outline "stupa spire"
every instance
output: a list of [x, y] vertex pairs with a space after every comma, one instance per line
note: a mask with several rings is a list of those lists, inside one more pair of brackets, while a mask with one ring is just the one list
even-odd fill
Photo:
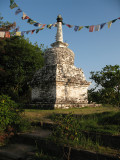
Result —
[[55, 39], [56, 37], [56, 42], [51, 44], [52, 47], [68, 47], [68, 44], [63, 42], [63, 38], [62, 25], [63, 22], [62, 21], [63, 19], [61, 15], [58, 15], [57, 18], [57, 31], [56, 35]]
[[63, 20], [61, 15], [58, 15], [57, 20], [57, 28], [56, 39], [56, 43], [58, 41], [63, 42], [63, 38], [62, 25], [62, 20]]

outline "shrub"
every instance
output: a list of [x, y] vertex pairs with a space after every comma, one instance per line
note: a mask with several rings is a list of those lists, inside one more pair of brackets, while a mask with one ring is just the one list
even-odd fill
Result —
[[12, 100], [11, 99], [11, 98], [5, 95], [0, 95], [0, 129], [1, 131], [10, 130], [8, 129], [13, 128], [15, 129], [19, 127], [17, 127], [20, 122], [20, 118], [21, 120], [20, 115], [21, 111], [18, 106], [18, 104], [17, 104]]

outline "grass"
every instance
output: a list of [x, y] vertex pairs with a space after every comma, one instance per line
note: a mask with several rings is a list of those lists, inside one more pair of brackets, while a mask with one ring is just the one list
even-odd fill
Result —
[[81, 115], [88, 115], [96, 113], [100, 113], [113, 111], [115, 112], [119, 111], [119, 108], [108, 106], [104, 107], [106, 106], [101, 106], [103, 107], [89, 107], [79, 108], [63, 109], [47, 110], [31, 109], [26, 109], [24, 113], [25, 117], [27, 117], [28, 118], [30, 122], [37, 121], [50, 121], [49, 116], [53, 114], [53, 113], [56, 114], [66, 114], [71, 113]]

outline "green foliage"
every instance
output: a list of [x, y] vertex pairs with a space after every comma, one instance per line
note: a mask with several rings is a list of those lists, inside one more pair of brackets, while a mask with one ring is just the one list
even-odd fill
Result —
[[[60, 137], [60, 139], [65, 139], [73, 141], [76, 143], [77, 141], [79, 145], [80, 144], [83, 143], [82, 145], [86, 144], [89, 139], [87, 139], [85, 140], [85, 138], [83, 134], [83, 132], [93, 132], [110, 134], [115, 135], [119, 135], [120, 133], [120, 112], [103, 112], [103, 113], [87, 115], [80, 115], [76, 117], [76, 116], [71, 114], [65, 115], [57, 115], [53, 114], [52, 119], [53, 120], [58, 124], [56, 128], [54, 134], [56, 138]], [[83, 139], [84, 139], [84, 141], [82, 141]]]
[[56, 142], [70, 144], [76, 146], [82, 146], [82, 148], [87, 149], [93, 148], [93, 147], [97, 149], [98, 147], [98, 142], [96, 141], [97, 142], [92, 142], [92, 140], [88, 137], [85, 136], [82, 131], [83, 131], [81, 127], [82, 127], [82, 121], [80, 124], [80, 121], [76, 118], [75, 118], [73, 114], [69, 113], [71, 114], [65, 115], [58, 115], [60, 116], [53, 115], [53, 118], [56, 123], [57, 123], [57, 127], [54, 130], [53, 135], [54, 139]]
[[[90, 79], [94, 80], [96, 84], [96, 87], [93, 89], [89, 90], [88, 95], [89, 95], [88, 98], [89, 96], [89, 101], [96, 101], [98, 103], [111, 104], [117, 106], [119, 106], [120, 108], [120, 66], [118, 65], [113, 66], [109, 65], [105, 65], [107, 66], [105, 67], [100, 71], [95, 72], [91, 72], [91, 76]], [[96, 90], [97, 87], [100, 88]]]
[[13, 99], [19, 101], [21, 100], [20, 97], [24, 97], [24, 99], [27, 99], [27, 95], [31, 94], [30, 93], [30, 83], [35, 72], [43, 66], [44, 62], [42, 54], [43, 52], [41, 48], [35, 43], [34, 45], [27, 39], [23, 38], [25, 37], [19, 37], [15, 36], [8, 39], [0, 39], [0, 59], [2, 60], [0, 63], [0, 90], [1, 94], [5, 94], [9, 95]]
[[21, 111], [22, 110], [18, 109], [18, 106], [13, 100], [9, 99], [11, 98], [5, 95], [1, 95], [0, 98], [0, 130], [4, 131], [10, 127], [17, 128], [15, 127], [19, 125], [21, 120], [20, 115]]

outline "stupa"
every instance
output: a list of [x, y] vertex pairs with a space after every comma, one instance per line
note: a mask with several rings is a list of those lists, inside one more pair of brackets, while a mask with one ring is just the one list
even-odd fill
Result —
[[32, 103], [38, 105], [43, 108], [52, 108], [50, 109], [57, 108], [63, 108], [78, 107], [82, 107], [87, 105], [88, 104], [87, 91], [90, 84], [90, 82], [87, 82], [83, 73], [82, 69], [74, 67], [74, 55], [73, 51], [68, 48], [68, 44], [63, 42], [62, 23], [62, 19], [61, 15], [58, 15], [57, 20], [57, 27], [56, 42], [51, 44], [52, 48], [47, 49], [45, 53], [45, 63], [44, 67], [36, 72], [33, 78], [32, 82], [33, 86], [32, 90], [32, 94], [31, 99], [32, 97]]

